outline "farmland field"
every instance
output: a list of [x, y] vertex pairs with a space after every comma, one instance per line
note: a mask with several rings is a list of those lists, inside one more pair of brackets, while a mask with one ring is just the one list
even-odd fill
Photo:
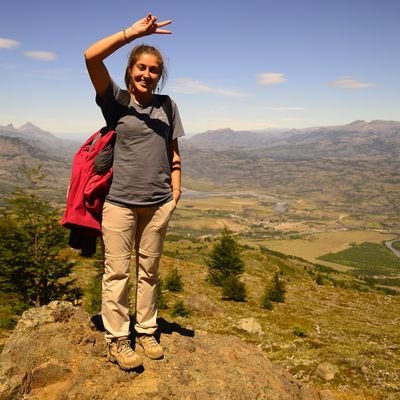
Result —
[[364, 275], [388, 275], [397, 273], [400, 273], [400, 259], [382, 244], [365, 242], [360, 244], [352, 243], [348, 249], [335, 253], [329, 253], [319, 257], [320, 260], [324, 260], [350, 266], [354, 269], [353, 274], [361, 273]]
[[[193, 191], [190, 196], [185, 197], [185, 192], [179, 206], [171, 222], [169, 232], [184, 237], [196, 238], [202, 236], [211, 236], [217, 234], [225, 226], [238, 234], [242, 243], [257, 247], [262, 246], [285, 254], [302, 258], [313, 263], [323, 264], [341, 271], [349, 271], [353, 266], [340, 264], [334, 257], [319, 259], [329, 253], [337, 253], [350, 248], [352, 244], [361, 244], [365, 242], [379, 244], [385, 241], [395, 239], [398, 235], [378, 230], [366, 229], [363, 225], [363, 220], [358, 216], [337, 213], [333, 210], [320, 210], [314, 203], [301, 199], [290, 201], [290, 206], [287, 210], [277, 211], [278, 204], [283, 204], [283, 201], [266, 196], [260, 198], [254, 193], [215, 193], [201, 194], [197, 197]], [[354, 221], [350, 224], [359, 228], [353, 229], [348, 227], [350, 221]]]

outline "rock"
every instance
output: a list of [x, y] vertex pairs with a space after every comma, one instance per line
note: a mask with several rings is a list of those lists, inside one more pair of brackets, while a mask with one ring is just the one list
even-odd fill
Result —
[[260, 348], [253, 344], [245, 343], [237, 337], [217, 335], [205, 332], [197, 332], [159, 318], [160, 339], [165, 351], [165, 358], [157, 361], [145, 358], [143, 368], [129, 372], [122, 371], [114, 364], [108, 362], [105, 356], [106, 350], [103, 332], [92, 327], [101, 327], [99, 318], [92, 318], [80, 308], [64, 302], [54, 302], [47, 306], [26, 311], [7, 341], [0, 357], [0, 400], [10, 400], [27, 398], [34, 400], [129, 400], [135, 399], [156, 400], [178, 399], [183, 400], [293, 400], [319, 400], [318, 393], [300, 386], [288, 373], [270, 362]]
[[338, 374], [339, 373], [339, 369], [336, 365], [326, 362], [319, 364], [316, 369], [315, 374], [322, 379], [326, 381], [330, 381], [334, 379], [337, 373]]
[[323, 390], [319, 392], [320, 400], [335, 400], [338, 398], [329, 390]]
[[251, 334], [257, 334], [262, 335], [263, 333], [261, 326], [256, 320], [257, 319], [250, 317], [252, 318], [247, 318], [239, 320], [237, 327], [238, 329], [243, 330]]

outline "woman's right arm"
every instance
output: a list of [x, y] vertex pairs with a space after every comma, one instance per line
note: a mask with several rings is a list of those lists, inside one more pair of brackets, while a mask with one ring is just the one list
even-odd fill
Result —
[[139, 20], [134, 23], [128, 28], [100, 40], [90, 46], [84, 53], [87, 69], [91, 80], [97, 94], [101, 97], [105, 92], [110, 82], [110, 76], [103, 60], [120, 48], [126, 44], [140, 37], [156, 33], [161, 34], [168, 34], [172, 32], [170, 31], [159, 28], [169, 24], [173, 21], [168, 20], [156, 24], [157, 18], [150, 13], [146, 17]]

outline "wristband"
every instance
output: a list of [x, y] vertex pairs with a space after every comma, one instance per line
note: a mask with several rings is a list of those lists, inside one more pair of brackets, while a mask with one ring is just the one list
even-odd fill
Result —
[[130, 42], [127, 37], [126, 35], [126, 31], [125, 33], [126, 29], [124, 29], [123, 32], [124, 38], [126, 43], [130, 43]]

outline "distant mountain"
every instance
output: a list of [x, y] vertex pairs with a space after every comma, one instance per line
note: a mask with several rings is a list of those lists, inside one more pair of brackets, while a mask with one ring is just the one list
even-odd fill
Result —
[[229, 128], [224, 129], [213, 130], [191, 136], [183, 141], [185, 146], [193, 146], [206, 149], [225, 150], [235, 148], [247, 148], [249, 149], [261, 147], [268, 147], [273, 140], [283, 133], [282, 130], [271, 129], [262, 132], [246, 131], [235, 131]]
[[0, 126], [0, 195], [7, 193], [15, 188], [16, 185], [22, 184], [19, 167], [23, 165], [30, 167], [39, 165], [43, 165], [44, 172], [48, 175], [48, 182], [49, 190], [54, 192], [56, 198], [61, 193], [64, 198], [70, 173], [72, 159], [81, 142], [62, 139], [57, 137], [52, 134], [41, 129], [31, 123], [27, 123], [19, 128], [15, 128], [12, 124], [5, 126]]
[[266, 132], [234, 131], [229, 129], [210, 131], [193, 136], [182, 143], [184, 149], [211, 149], [215, 151], [232, 151], [236, 150], [245, 151], [249, 150], [262, 152], [272, 158], [287, 159], [307, 159], [315, 157], [333, 157], [338, 158], [347, 157], [363, 158], [373, 156], [400, 156], [400, 121], [378, 121], [369, 122], [363, 121], [355, 121], [346, 125], [331, 126]]
[[[381, 210], [393, 209], [392, 204], [398, 204], [400, 159], [400, 121], [355, 121], [346, 125], [283, 130], [268, 130], [264, 132], [222, 130], [210, 131], [185, 138], [180, 142], [184, 168], [184, 178], [191, 182], [204, 182], [219, 190], [236, 190], [240, 187], [252, 190], [295, 196], [314, 196], [318, 202], [322, 197], [353, 205], [356, 195], [359, 202], [364, 201], [371, 206], [371, 212], [379, 205]], [[28, 123], [17, 129], [12, 125], [0, 126], [0, 195], [8, 192], [17, 184], [21, 184], [18, 166], [22, 164], [31, 165], [43, 164], [54, 196], [64, 201], [70, 175], [72, 158], [82, 141], [64, 140]], [[375, 196], [374, 202], [368, 203], [367, 197]]]
[[15, 128], [12, 124], [5, 126], [0, 126], [0, 138], [17, 138], [41, 150], [46, 151], [56, 150], [59, 157], [70, 157], [71, 152], [75, 151], [78, 145], [75, 141], [60, 138], [40, 128], [29, 122], [19, 128]]

